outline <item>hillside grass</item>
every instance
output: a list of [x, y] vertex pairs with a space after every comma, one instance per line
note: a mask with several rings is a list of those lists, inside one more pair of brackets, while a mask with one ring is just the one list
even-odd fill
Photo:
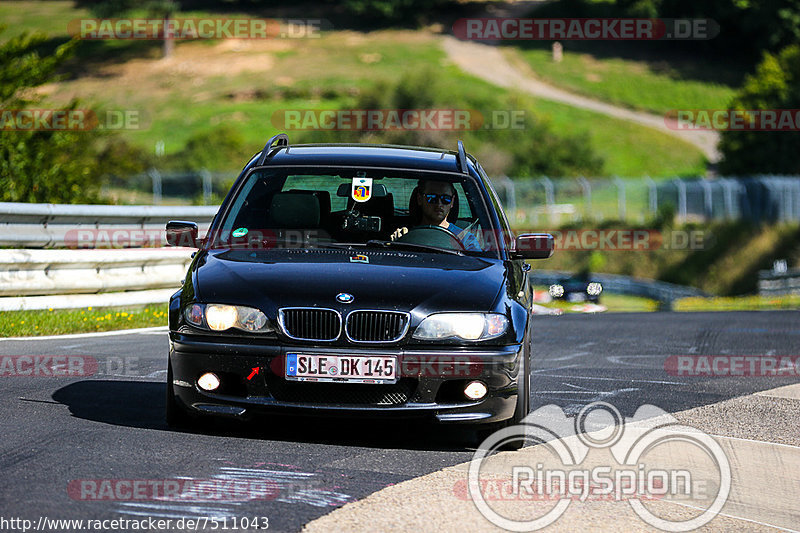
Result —
[[[159, 41], [84, 41], [68, 67], [69, 79], [45, 86], [40, 91], [51, 105], [63, 105], [77, 96], [86, 104], [106, 109], [139, 111], [141, 127], [119, 131], [120, 135], [151, 153], [156, 142], [164, 140], [167, 155], [180, 151], [192, 136], [228, 123], [240, 131], [248, 147], [239, 159], [225, 164], [230, 170], [240, 169], [246, 159], [261, 148], [266, 138], [278, 129], [271, 121], [274, 112], [285, 109], [335, 109], [354, 105], [359, 93], [383, 81], [396, 82], [410, 73], [427, 69], [439, 76], [445, 101], [480, 103], [483, 109], [509, 110], [509, 101], [515, 101], [537, 117], [527, 125], [532, 128], [544, 120], [557, 135], [587, 134], [594, 149], [605, 160], [604, 175], [637, 176], [647, 174], [654, 177], [704, 173], [705, 161], [699, 149], [663, 133], [585, 110], [512, 93], [465, 74], [449, 63], [440, 45], [440, 37], [428, 30], [384, 30], [365, 33], [347, 30], [326, 32], [316, 39], [176, 42], [174, 56], [161, 60]], [[1, 37], [7, 38], [21, 29], [45, 31], [52, 36], [54, 44], [66, 40], [68, 21], [88, 15], [86, 11], [74, 9], [71, 2], [43, 2], [26, 1], [0, 3], [0, 17], [14, 23]], [[493, 132], [480, 130], [465, 135], [472, 138], [468, 151], [478, 153], [484, 140], [491, 142]], [[211, 16], [215, 13], [184, 12], [181, 17]], [[305, 132], [288, 132], [291, 138], [302, 140]], [[525, 142], [525, 133], [522, 129], [519, 141]]]
[[685, 312], [710, 311], [739, 311], [800, 309], [800, 295], [794, 295], [767, 297], [753, 295], [751, 296], [707, 298], [683, 298], [673, 303], [673, 310]]
[[537, 78], [567, 90], [624, 107], [661, 114], [677, 109], [725, 109], [735, 94], [735, 88], [725, 84], [684, 78], [666, 62], [637, 60], [614, 57], [600, 57], [587, 52], [570, 50], [566, 45], [561, 63], [552, 61], [552, 53], [549, 49], [513, 48], [530, 68]]

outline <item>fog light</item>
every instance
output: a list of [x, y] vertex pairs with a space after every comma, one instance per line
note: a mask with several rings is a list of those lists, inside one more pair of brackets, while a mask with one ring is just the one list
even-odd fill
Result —
[[486, 395], [487, 391], [487, 387], [483, 382], [479, 381], [472, 381], [465, 387], [464, 392], [465, 396], [470, 399], [475, 400], [481, 399]]
[[220, 385], [220, 381], [218, 377], [213, 373], [204, 373], [198, 380], [198, 386], [202, 389], [208, 391], [212, 391], [217, 389]]

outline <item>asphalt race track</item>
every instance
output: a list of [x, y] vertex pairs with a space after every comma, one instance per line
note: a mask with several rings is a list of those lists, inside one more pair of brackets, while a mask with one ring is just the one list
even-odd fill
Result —
[[[176, 432], [167, 428], [163, 419], [167, 337], [164, 329], [134, 333], [0, 341], [0, 448], [0, 515], [39, 522], [41, 516], [50, 519], [103, 519], [147, 517], [168, 519], [216, 517], [231, 527], [234, 519], [267, 517], [271, 531], [299, 531], [305, 524], [349, 502], [357, 501], [387, 486], [471, 460], [470, 431], [422, 425], [348, 424], [318, 420], [288, 419], [263, 420], [248, 426], [217, 424], [202, 432]], [[798, 377], [688, 377], [665, 371], [669, 356], [694, 355], [797, 356], [800, 352], [800, 314], [777, 312], [670, 313], [545, 316], [535, 318], [532, 409], [553, 403], [573, 414], [592, 401], [609, 401], [628, 417], [642, 404], [652, 404], [673, 413], [799, 382]], [[265, 482], [275, 490], [258, 498], [148, 497], [121, 490], [120, 480], [143, 480], [158, 488], [163, 481], [187, 480]], [[797, 446], [796, 414], [793, 423], [769, 430], [758, 419], [743, 427], [719, 419], [715, 432], [755, 439], [773, 439]], [[48, 355], [88, 368], [87, 376], [12, 375], [19, 356], [39, 356], [41, 375]]]

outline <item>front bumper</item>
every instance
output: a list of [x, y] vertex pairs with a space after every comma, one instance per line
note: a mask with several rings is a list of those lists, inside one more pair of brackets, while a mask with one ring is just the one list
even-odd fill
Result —
[[[265, 343], [256, 344], [222, 338], [199, 337], [171, 331], [170, 336], [170, 363], [173, 375], [172, 388], [177, 402], [192, 415], [205, 414], [247, 419], [257, 415], [280, 414], [292, 415], [427, 419], [445, 423], [491, 423], [512, 418], [517, 404], [517, 380], [521, 368], [522, 346], [516, 345], [479, 350], [453, 346], [428, 349], [389, 347], [304, 347]], [[398, 361], [399, 379], [393, 386], [355, 383], [324, 383], [287, 381], [284, 376], [284, 359], [287, 352], [350, 355], [395, 355]], [[489, 390], [480, 401], [469, 400], [463, 394], [463, 387], [472, 380], [483, 380]], [[213, 372], [220, 377], [221, 387], [213, 393], [197, 387], [197, 380], [204, 372]]]

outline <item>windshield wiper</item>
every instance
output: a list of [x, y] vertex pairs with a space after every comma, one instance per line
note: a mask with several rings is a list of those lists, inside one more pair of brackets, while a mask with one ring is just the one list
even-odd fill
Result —
[[394, 241], [370, 240], [365, 243], [352, 242], [348, 243], [335, 242], [319, 243], [315, 243], [316, 247], [323, 248], [347, 249], [355, 247], [361, 248], [368, 247], [393, 248], [403, 248], [424, 251], [450, 254], [454, 255], [465, 256], [464, 252], [459, 250], [455, 250], [420, 244]]
[[323, 248], [334, 248], [338, 249], [343, 248], [348, 249], [354, 247], [365, 247], [365, 243], [349, 242], [317, 242], [313, 243], [314, 247]]
[[380, 244], [385, 248], [402, 248], [441, 253], [445, 253], [454, 255], [465, 256], [464, 252], [460, 250], [449, 249], [415, 243], [411, 243], [398, 241], [369, 241], [369, 244]]

